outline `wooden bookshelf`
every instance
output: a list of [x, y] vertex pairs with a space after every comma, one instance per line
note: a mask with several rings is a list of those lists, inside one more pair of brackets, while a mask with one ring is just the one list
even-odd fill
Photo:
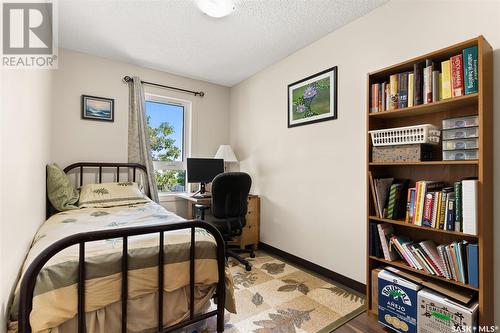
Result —
[[[368, 311], [372, 314], [376, 313], [371, 301], [372, 290], [371, 279], [371, 270], [381, 266], [390, 266], [446, 283], [451, 287], [462, 288], [476, 292], [479, 305], [479, 325], [493, 325], [494, 304], [493, 299], [494, 292], [493, 263], [493, 93], [493, 57], [492, 48], [482, 35], [475, 38], [432, 52], [368, 74], [366, 111], [367, 127], [367, 214], [366, 220], [367, 240], [367, 258], [366, 271]], [[466, 177], [477, 177], [479, 181], [478, 192], [478, 235], [470, 235], [459, 232], [423, 227], [407, 223], [403, 221], [380, 218], [376, 216], [368, 174], [369, 170], [374, 178], [391, 177], [410, 180], [410, 185], [414, 186], [417, 180], [437, 180], [451, 184]], [[390, 75], [406, 71], [412, 71], [414, 63], [430, 59], [437, 63], [448, 59], [452, 56], [461, 53], [463, 49], [472, 46], [478, 46], [478, 93], [407, 108], [374, 113], [370, 113], [370, 84], [386, 81]], [[406, 163], [371, 163], [372, 144], [368, 131], [388, 128], [426, 124], [432, 124], [441, 129], [442, 119], [472, 115], [479, 114], [479, 159], [468, 161], [442, 161], [440, 146], [436, 153], [436, 160], [430, 161]], [[390, 261], [371, 256], [369, 252], [369, 222], [392, 224], [396, 234], [403, 235], [417, 241], [429, 239], [439, 244], [450, 243], [455, 240], [466, 240], [479, 243], [479, 288], [430, 274], [410, 267], [403, 261]]]

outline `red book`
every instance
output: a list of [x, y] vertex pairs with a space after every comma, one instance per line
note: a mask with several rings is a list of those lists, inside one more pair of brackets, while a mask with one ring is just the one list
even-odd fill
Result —
[[424, 206], [423, 218], [422, 225], [427, 227], [431, 227], [432, 226], [432, 222], [433, 202], [433, 197], [434, 199], [433, 193], [427, 193], [425, 197]]
[[450, 58], [451, 66], [451, 77], [452, 93], [452, 97], [464, 96], [464, 80], [463, 65], [463, 61], [462, 54], [459, 54]]

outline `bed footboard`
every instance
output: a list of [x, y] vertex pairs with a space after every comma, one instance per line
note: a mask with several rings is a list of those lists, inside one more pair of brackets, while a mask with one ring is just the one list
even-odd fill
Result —
[[[34, 288], [38, 274], [48, 260], [60, 251], [74, 245], [79, 245], [78, 285], [78, 333], [86, 333], [85, 317], [85, 244], [89, 242], [114, 238], [123, 238], [121, 274], [122, 278], [121, 301], [122, 309], [121, 324], [123, 333], [127, 332], [128, 266], [128, 237], [146, 234], [159, 233], [159, 249], [164, 249], [164, 232], [185, 229], [191, 229], [190, 256], [190, 308], [189, 319], [169, 327], [164, 327], [163, 322], [163, 288], [165, 255], [164, 251], [159, 251], [158, 260], [158, 313], [157, 332], [166, 333], [179, 329], [213, 316], [217, 316], [217, 332], [224, 332], [225, 277], [225, 247], [223, 237], [215, 227], [205, 222], [197, 220], [193, 220], [170, 224], [165, 224], [94, 231], [76, 234], [59, 240], [43, 251], [32, 263], [25, 272], [21, 282], [19, 310], [19, 333], [32, 333], [29, 318], [32, 309]], [[215, 297], [217, 304], [217, 309], [203, 314], [195, 315], [194, 311], [195, 257], [195, 228], [205, 229], [214, 236], [217, 246], [218, 281]]]

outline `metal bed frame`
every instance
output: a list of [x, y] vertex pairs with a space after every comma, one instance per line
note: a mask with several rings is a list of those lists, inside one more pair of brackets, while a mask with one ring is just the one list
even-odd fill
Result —
[[[121, 333], [127, 333], [128, 268], [128, 237], [146, 234], [159, 233], [159, 249], [163, 249], [158, 256], [158, 301], [157, 308], [158, 314], [157, 333], [168, 333], [178, 329], [183, 328], [213, 316], [217, 316], [217, 332], [224, 332], [225, 275], [225, 246], [223, 238], [217, 228], [205, 222], [198, 220], [190, 220], [185, 222], [165, 224], [157, 224], [150, 226], [143, 226], [94, 231], [75, 234], [62, 239], [49, 246], [33, 261], [26, 271], [21, 281], [19, 311], [19, 333], [32, 333], [29, 318], [33, 303], [33, 295], [37, 277], [40, 271], [50, 258], [62, 250], [74, 245], [79, 245], [79, 257], [77, 287], [78, 293], [78, 333], [85, 333], [85, 244], [89, 242], [114, 238], [123, 238], [121, 277], [122, 275], [121, 303], [122, 309], [121, 322], [122, 326]], [[163, 326], [163, 287], [165, 279], [164, 269], [165, 255], [164, 232], [182, 229], [191, 229], [190, 246], [190, 306], [189, 319], [168, 327]], [[217, 247], [218, 281], [214, 298], [218, 309], [202, 314], [195, 315], [194, 310], [195, 256], [195, 228], [205, 229], [212, 234], [216, 241]], [[132, 177], [135, 182], [137, 168], [147, 173], [145, 166], [133, 163], [109, 163], [79, 162], [66, 167], [63, 172], [67, 173], [74, 169], [79, 169], [80, 175], [80, 186], [83, 185], [83, 172], [86, 167], [99, 168], [99, 184], [102, 180], [102, 174], [103, 168], [116, 168], [117, 174], [117, 181], [119, 181], [120, 168], [132, 169]], [[150, 192], [147, 188], [148, 197]]]

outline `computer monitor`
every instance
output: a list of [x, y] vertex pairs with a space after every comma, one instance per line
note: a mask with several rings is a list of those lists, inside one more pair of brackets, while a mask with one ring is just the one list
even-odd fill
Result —
[[219, 174], [224, 172], [224, 159], [202, 158], [187, 158], [187, 179], [188, 183], [201, 183], [199, 193], [203, 195], [205, 192], [205, 185], [210, 182]]

